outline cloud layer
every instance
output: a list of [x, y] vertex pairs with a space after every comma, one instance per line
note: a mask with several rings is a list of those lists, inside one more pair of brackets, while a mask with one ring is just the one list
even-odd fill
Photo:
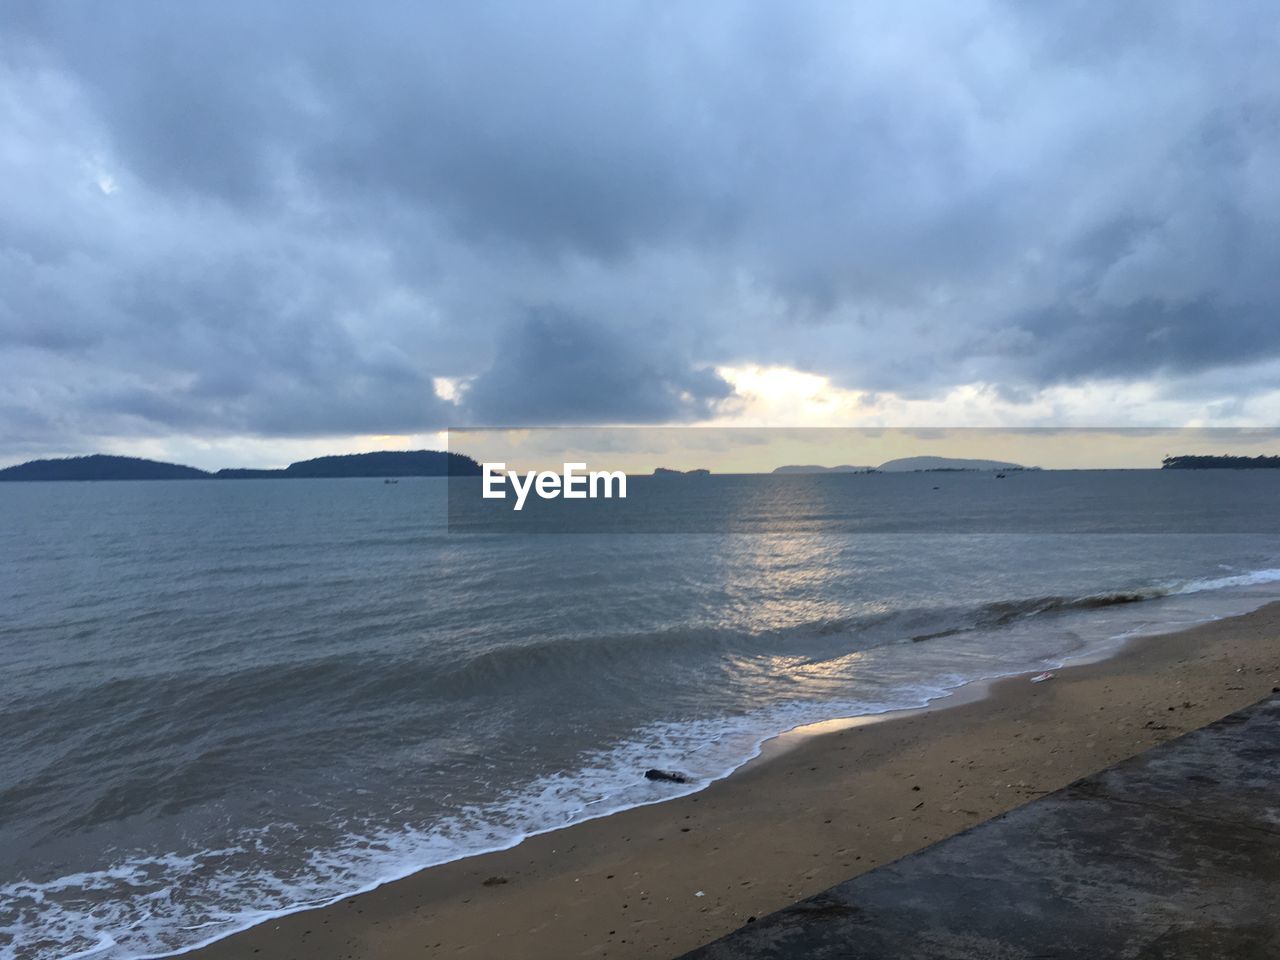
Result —
[[[677, 422], [713, 418], [731, 390], [715, 368], [751, 364], [815, 372], [841, 388], [930, 399], [974, 383], [1014, 403], [1079, 383], [1142, 383], [1233, 414], [1278, 385], [1280, 281], [1280, 97], [1273, 63], [1280, 25], [1267, 4], [1156, 3], [1031, 5], [947, 0], [931, 4], [384, 4], [373, 13], [304, 3], [5, 4], [0, 23], [0, 454], [91, 449], [100, 437], [304, 437], [428, 432], [454, 423]], [[433, 393], [435, 377], [464, 383], [453, 403]]]

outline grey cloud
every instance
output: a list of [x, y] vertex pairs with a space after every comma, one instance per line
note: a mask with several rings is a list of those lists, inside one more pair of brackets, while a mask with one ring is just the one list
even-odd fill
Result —
[[652, 351], [582, 320], [543, 309], [533, 312], [503, 335], [493, 365], [469, 386], [466, 407], [480, 423], [494, 425], [578, 424], [583, 423], [649, 423], [686, 420], [709, 416], [714, 402], [728, 396], [729, 386], [712, 371], [700, 370], [664, 352]]
[[[682, 420], [707, 414], [726, 387], [708, 368], [721, 363], [785, 363], [860, 389], [927, 396], [960, 382], [984, 382], [1005, 398], [1030, 398], [1046, 384], [1202, 375], [1280, 356], [1280, 287], [1273, 265], [1280, 238], [1280, 108], [1272, 77], [1280, 26], [1266, 4], [1161, 3], [1040, 5], [952, 1], [921, 4], [552, 3], [382, 4], [374, 11], [304, 3], [10, 3], [0, 13], [0, 79], [13, 93], [1, 115], [10, 149], [0, 155], [0, 433], [10, 449], [39, 431], [90, 438], [111, 431], [300, 435], [433, 429], [454, 422]], [[457, 408], [431, 396], [433, 376], [474, 381]]]
[[1261, 350], [1274, 349], [1279, 337], [1272, 312], [1200, 299], [1182, 303], [1146, 299], [1101, 311], [1050, 309], [1024, 318], [1024, 327], [1032, 332], [1033, 340], [1021, 351], [1042, 382], [1069, 381], [1085, 374], [1122, 378], [1155, 370], [1180, 374], [1202, 369], [1252, 362]]

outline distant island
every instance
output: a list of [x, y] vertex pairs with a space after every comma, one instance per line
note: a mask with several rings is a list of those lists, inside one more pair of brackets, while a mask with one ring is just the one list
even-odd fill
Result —
[[710, 476], [711, 470], [704, 468], [697, 468], [685, 471], [670, 468], [658, 467], [653, 470], [653, 476], [690, 476], [703, 477]]
[[192, 467], [137, 458], [97, 454], [88, 456], [59, 459], [36, 460], [0, 470], [0, 481], [37, 481], [140, 480], [207, 479], [212, 474]]
[[891, 460], [881, 464], [877, 467], [844, 465], [829, 467], [817, 465], [788, 465], [775, 468], [771, 473], [778, 474], [866, 473], [889, 472], [999, 471], [1019, 471], [1038, 470], [1038, 467], [1028, 467], [1014, 463], [991, 460], [955, 458], [935, 456], [917, 456]]
[[846, 464], [828, 467], [827, 466], [804, 464], [806, 465], [786, 465], [775, 468], [771, 473], [778, 474], [809, 474], [832, 473], [872, 473], [876, 468], [869, 466], [858, 466]]
[[1028, 467], [1015, 463], [992, 460], [955, 458], [935, 456], [918, 456], [890, 460], [880, 465], [878, 470], [884, 472], [926, 472], [949, 471], [1012, 471], [1037, 470], [1037, 467]]
[[388, 451], [326, 456], [293, 463], [282, 470], [222, 469], [212, 476], [228, 479], [261, 478], [350, 478], [436, 476], [479, 476], [482, 471], [477, 461], [465, 455], [440, 451], [423, 450], [419, 451]]
[[1183, 455], [1164, 457], [1161, 469], [1280, 469], [1280, 455], [1248, 457], [1227, 455], [1218, 456], [1211, 455]]
[[282, 469], [251, 469], [231, 468], [210, 472], [187, 466], [137, 458], [97, 454], [79, 457], [35, 460], [0, 470], [0, 481], [79, 481], [112, 480], [373, 478], [436, 476], [479, 476], [482, 470], [475, 460], [464, 455], [440, 451], [423, 450], [419, 451], [390, 451], [328, 456], [293, 463]]

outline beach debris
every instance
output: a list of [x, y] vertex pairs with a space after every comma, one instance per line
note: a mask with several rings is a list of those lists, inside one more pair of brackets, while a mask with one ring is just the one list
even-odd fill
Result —
[[703, 897], [705, 896], [705, 892], [701, 890], [699, 890], [694, 893], [695, 897]]
[[1051, 672], [1046, 671], [1030, 678], [1030, 682], [1035, 683], [1041, 683], [1054, 678], [1055, 674]]
[[482, 886], [490, 887], [505, 884], [509, 882], [507, 878], [500, 876], [491, 876], [482, 882]]
[[676, 771], [668, 771], [655, 768], [651, 768], [644, 773], [645, 778], [651, 781], [685, 784], [689, 783], [691, 778], [684, 774]]

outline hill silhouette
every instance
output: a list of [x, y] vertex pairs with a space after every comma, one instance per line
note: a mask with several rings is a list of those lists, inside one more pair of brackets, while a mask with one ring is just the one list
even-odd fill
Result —
[[441, 476], [478, 476], [482, 470], [474, 459], [463, 455], [440, 451], [422, 450], [418, 451], [392, 451], [326, 456], [293, 463], [283, 469], [223, 469], [213, 473], [187, 466], [138, 458], [98, 454], [71, 458], [34, 460], [0, 470], [0, 481], [170, 480], [179, 479], [282, 479]]
[[805, 464], [801, 465], [786, 465], [775, 468], [771, 473], [776, 474], [811, 474], [834, 473], [867, 473], [874, 472], [876, 468], [871, 466], [843, 464], [831, 467], [814, 464]]
[[197, 468], [139, 458], [97, 454], [87, 456], [32, 461], [0, 470], [0, 481], [113, 480], [157, 480], [210, 478], [210, 474]]
[[481, 475], [480, 465], [471, 457], [442, 451], [422, 450], [418, 451], [389, 451], [342, 455], [331, 455], [293, 463], [281, 470], [239, 469], [220, 469], [214, 476], [226, 479], [257, 478], [346, 478], [369, 477], [456, 476]]
[[1182, 455], [1164, 457], [1161, 469], [1280, 469], [1280, 456], [1258, 456], [1252, 457], [1228, 455]]

